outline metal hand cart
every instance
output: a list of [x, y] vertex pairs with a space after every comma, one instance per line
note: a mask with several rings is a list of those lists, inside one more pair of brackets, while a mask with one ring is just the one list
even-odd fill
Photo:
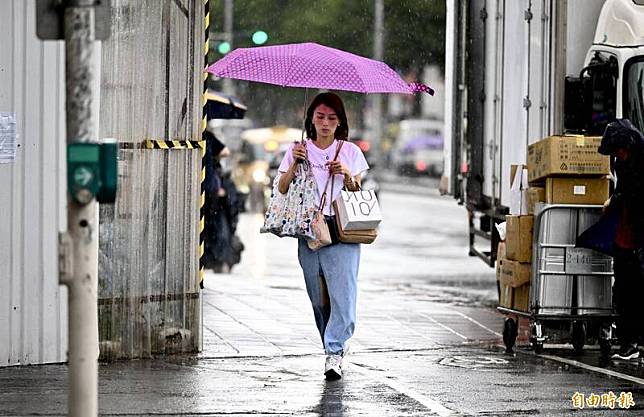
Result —
[[598, 341], [603, 356], [609, 354], [611, 346], [612, 330], [616, 316], [612, 306], [612, 257], [587, 249], [575, 248], [576, 237], [596, 222], [602, 214], [602, 206], [598, 205], [536, 204], [534, 217], [531, 277], [528, 312], [499, 306], [497, 310], [507, 315], [502, 333], [506, 351], [511, 352], [515, 344], [518, 331], [518, 318], [523, 317], [530, 319], [530, 341], [536, 353], [541, 353], [547, 337], [542, 330], [546, 322], [570, 322], [570, 340], [576, 352], [582, 352], [586, 339], [587, 331], [594, 323], [599, 330]]

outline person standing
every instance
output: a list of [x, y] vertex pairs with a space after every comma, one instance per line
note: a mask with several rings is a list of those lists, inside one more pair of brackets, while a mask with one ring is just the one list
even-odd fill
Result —
[[617, 181], [615, 189], [606, 206], [606, 213], [612, 212], [617, 218], [617, 226], [613, 241], [614, 277], [614, 305], [619, 316], [617, 322], [617, 334], [620, 350], [611, 357], [624, 360], [637, 359], [640, 354], [637, 346], [644, 333], [644, 307], [641, 301], [644, 288], [644, 137], [628, 119], [619, 119], [607, 125], [598, 153], [611, 156], [613, 166]]
[[[324, 187], [328, 184], [328, 196], [323, 211], [331, 233], [332, 243], [316, 251], [310, 250], [305, 239], [298, 239], [298, 259], [304, 275], [307, 292], [311, 302], [316, 323], [326, 355], [324, 374], [329, 381], [341, 378], [343, 360], [348, 351], [348, 341], [354, 333], [356, 320], [357, 282], [360, 258], [360, 245], [343, 243], [338, 241], [332, 201], [339, 197], [343, 187], [350, 191], [359, 190], [362, 175], [370, 168], [358, 146], [347, 141], [349, 129], [345, 108], [339, 96], [329, 92], [317, 95], [310, 104], [306, 113], [305, 128], [308, 138], [304, 143], [294, 143], [286, 153], [278, 170], [281, 174], [278, 186], [280, 193], [285, 194], [296, 175], [298, 163], [308, 158], [318, 189], [318, 202], [324, 192]], [[333, 175], [333, 183], [327, 180]]]

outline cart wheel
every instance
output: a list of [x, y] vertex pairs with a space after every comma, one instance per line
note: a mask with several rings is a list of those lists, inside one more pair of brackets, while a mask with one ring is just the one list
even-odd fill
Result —
[[545, 338], [543, 337], [542, 326], [541, 322], [535, 320], [531, 325], [531, 334], [530, 341], [533, 347], [536, 354], [540, 354], [543, 352], [544, 342]]
[[542, 342], [535, 341], [534, 343], [533, 341], [534, 352], [537, 354], [541, 354], [543, 353], [544, 343]]
[[576, 353], [579, 354], [583, 351], [584, 346], [586, 337], [586, 326], [584, 322], [578, 321], [572, 322], [571, 337], [571, 342], [573, 346]]
[[503, 335], [503, 339], [506, 349], [506, 353], [512, 353], [516, 340], [518, 332], [517, 323], [514, 319], [507, 317], [504, 322]]

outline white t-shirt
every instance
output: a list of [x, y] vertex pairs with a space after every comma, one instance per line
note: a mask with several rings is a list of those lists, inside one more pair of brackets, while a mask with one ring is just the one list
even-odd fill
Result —
[[[325, 163], [334, 159], [339, 140], [334, 140], [332, 144], [326, 149], [321, 149], [317, 147], [314, 141], [307, 139], [306, 144], [307, 153], [309, 162], [318, 187], [318, 205], [323, 192], [324, 187], [329, 177], [329, 171]], [[365, 172], [369, 169], [367, 162], [362, 152], [358, 146], [345, 140], [338, 157], [342, 164], [348, 167], [351, 173], [352, 177]], [[333, 200], [339, 197], [340, 193], [344, 186], [344, 176], [341, 174], [336, 174], [333, 186], [333, 195], [331, 198], [331, 181], [328, 181], [327, 192], [327, 198], [323, 212], [326, 215], [332, 215], [333, 211], [331, 205]], [[283, 173], [287, 172], [293, 161], [292, 149], [296, 144], [292, 144], [286, 153], [282, 161], [278, 170]]]

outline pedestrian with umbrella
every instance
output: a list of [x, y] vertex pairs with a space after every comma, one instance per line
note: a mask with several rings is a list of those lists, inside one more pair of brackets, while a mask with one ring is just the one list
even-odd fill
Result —
[[[369, 168], [365, 158], [358, 146], [347, 141], [349, 128], [344, 106], [340, 98], [335, 93], [322, 93], [315, 97], [308, 109], [305, 125], [308, 138], [306, 142], [293, 144], [282, 161], [278, 170], [281, 174], [279, 182], [279, 192], [286, 195], [290, 184], [295, 178], [298, 162], [308, 160], [318, 186], [317, 201], [321, 201], [323, 193], [328, 192], [329, 196], [324, 204], [323, 210], [330, 232], [332, 243], [315, 251], [310, 249], [305, 239], [298, 239], [298, 259], [303, 271], [307, 290], [313, 309], [315, 320], [326, 353], [325, 374], [328, 379], [339, 379], [342, 374], [342, 361], [348, 349], [347, 344], [355, 329], [357, 290], [357, 280], [360, 258], [360, 244], [339, 242], [335, 227], [336, 223], [331, 202], [340, 196], [342, 185], [349, 191], [358, 191], [361, 177]], [[329, 175], [333, 175], [333, 183], [329, 184]], [[329, 185], [331, 190], [325, 190]]]
[[[347, 343], [354, 333], [356, 318], [357, 280], [360, 257], [360, 244], [339, 242], [331, 202], [339, 196], [342, 186], [353, 192], [359, 188], [362, 175], [369, 167], [361, 150], [354, 144], [348, 142], [349, 126], [342, 100], [336, 94], [328, 92], [317, 95], [308, 106], [304, 123], [307, 139], [289, 148], [280, 166], [279, 192], [285, 195], [294, 180], [298, 161], [307, 160], [314, 173], [318, 202], [331, 182], [323, 209], [330, 231], [332, 243], [315, 251], [310, 249], [306, 240], [300, 237], [298, 245], [298, 256], [313, 309], [316, 324], [321, 337], [326, 355], [324, 374], [328, 380], [342, 378], [342, 364], [348, 350]], [[421, 92], [434, 93], [430, 87], [418, 83], [408, 84], [385, 63], [314, 43], [302, 43], [237, 49], [209, 67], [207, 71], [217, 76], [286, 86], [369, 93], [393, 93], [410, 94]]]

